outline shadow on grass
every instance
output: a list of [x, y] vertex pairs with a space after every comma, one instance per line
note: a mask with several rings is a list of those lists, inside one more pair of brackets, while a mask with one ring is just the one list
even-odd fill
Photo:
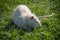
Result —
[[14, 24], [12, 20], [10, 20], [7, 24], [7, 26], [6, 24], [4, 30], [7, 31], [13, 31], [11, 30], [15, 29], [16, 26]]

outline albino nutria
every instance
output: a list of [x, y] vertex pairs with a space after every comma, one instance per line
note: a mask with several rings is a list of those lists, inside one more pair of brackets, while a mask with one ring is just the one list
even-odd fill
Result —
[[[33, 27], [37, 28], [40, 28], [41, 27], [41, 23], [37, 16], [33, 14], [29, 8], [25, 5], [20, 5], [15, 8], [17, 9], [14, 9], [13, 18], [13, 20], [14, 24], [21, 28], [26, 29], [35, 28]], [[44, 16], [39, 16], [39, 18], [43, 18], [52, 16], [54, 14], [50, 15]]]

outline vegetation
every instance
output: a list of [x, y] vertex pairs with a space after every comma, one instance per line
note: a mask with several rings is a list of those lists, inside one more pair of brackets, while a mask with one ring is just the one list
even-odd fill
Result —
[[[0, 40], [60, 40], [60, 0], [0, 0]], [[17, 25], [15, 29], [15, 26], [13, 24], [12, 19], [13, 11], [18, 5], [22, 4], [23, 4], [28, 6], [32, 11], [33, 12], [38, 16], [40, 16], [49, 14], [54, 13], [54, 15], [53, 16], [49, 18], [45, 18], [41, 19], [42, 25], [43, 26], [39, 29], [35, 29], [31, 32], [25, 32], [24, 30], [17, 28]]]

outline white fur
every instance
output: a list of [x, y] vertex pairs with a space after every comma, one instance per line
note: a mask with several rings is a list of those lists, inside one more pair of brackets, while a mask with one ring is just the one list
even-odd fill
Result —
[[[18, 7], [14, 10], [13, 17], [13, 21], [15, 25], [19, 25], [17, 26], [24, 29], [30, 29], [28, 28], [34, 27], [38, 28], [42, 25], [41, 24], [38, 18], [33, 14], [32, 14], [31, 10], [26, 6], [24, 5], [21, 5], [17, 6]], [[31, 17], [32, 16], [35, 18], [31, 19]]]

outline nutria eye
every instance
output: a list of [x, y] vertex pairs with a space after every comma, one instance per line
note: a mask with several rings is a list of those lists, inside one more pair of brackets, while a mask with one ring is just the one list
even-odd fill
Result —
[[33, 17], [35, 16], [31, 16], [31, 19], [35, 18]]

